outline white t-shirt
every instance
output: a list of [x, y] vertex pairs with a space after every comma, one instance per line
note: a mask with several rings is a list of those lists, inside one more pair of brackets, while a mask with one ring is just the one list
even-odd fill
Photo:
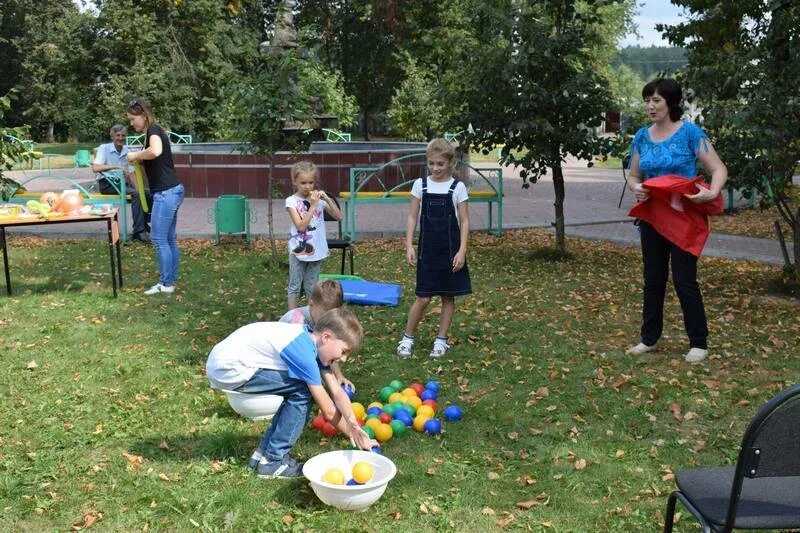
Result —
[[273, 322], [256, 322], [239, 328], [216, 345], [210, 352], [206, 365], [206, 373], [212, 388], [227, 390], [234, 390], [248, 382], [259, 369], [288, 371], [289, 377], [315, 385], [321, 384], [321, 377], [316, 345], [304, 325]]
[[[319, 261], [329, 256], [324, 218], [325, 200], [320, 200], [317, 205], [312, 218], [305, 231], [299, 232], [293, 222], [290, 227], [290, 238], [288, 242], [289, 255], [294, 255], [299, 261]], [[286, 209], [294, 208], [301, 217], [307, 213], [311, 203], [298, 195], [292, 195], [285, 200]]]
[[[457, 219], [459, 219], [458, 210], [458, 204], [468, 200], [468, 193], [465, 184], [459, 181], [454, 189], [452, 197], [454, 207]], [[444, 182], [439, 182], [433, 181], [428, 175], [427, 182], [427, 191], [432, 194], [446, 194], [454, 180], [452, 177]], [[422, 199], [422, 178], [419, 178], [414, 181], [411, 192], [414, 197], [418, 199]]]

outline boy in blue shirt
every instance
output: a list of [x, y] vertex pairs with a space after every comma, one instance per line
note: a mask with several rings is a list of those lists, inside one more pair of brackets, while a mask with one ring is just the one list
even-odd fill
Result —
[[358, 423], [347, 395], [339, 385], [330, 368], [331, 363], [345, 360], [351, 351], [358, 348], [363, 338], [363, 329], [355, 315], [346, 308], [337, 308], [324, 313], [315, 323], [315, 330], [311, 333], [304, 325], [270, 322], [258, 322], [241, 327], [215, 346], [209, 355], [206, 366], [206, 373], [213, 388], [249, 393], [273, 394], [283, 397], [283, 401], [262, 438], [256, 453], [261, 455], [255, 470], [258, 476], [264, 478], [290, 478], [302, 475], [302, 465], [289, 455], [289, 451], [299, 438], [306, 423], [312, 401], [318, 405], [325, 418], [361, 449], [369, 450], [374, 444]]

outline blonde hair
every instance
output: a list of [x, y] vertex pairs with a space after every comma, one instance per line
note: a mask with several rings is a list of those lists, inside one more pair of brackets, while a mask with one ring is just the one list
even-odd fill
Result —
[[326, 329], [337, 339], [345, 342], [352, 353], [359, 348], [364, 336], [363, 328], [355, 314], [346, 307], [339, 307], [327, 311], [317, 320], [314, 326], [315, 333], [323, 333]]
[[439, 155], [444, 156], [452, 164], [455, 157], [455, 149], [450, 142], [443, 138], [435, 138], [429, 142], [426, 148], [426, 157], [429, 158]]
[[291, 177], [293, 184], [299, 174], [309, 174], [314, 175], [315, 181], [319, 178], [318, 168], [313, 162], [302, 160], [304, 161], [299, 161], [292, 166], [291, 171]]
[[313, 287], [310, 299], [310, 304], [318, 307], [323, 313], [332, 309], [338, 308], [344, 306], [343, 291], [339, 282], [331, 279], [324, 279], [317, 282]]

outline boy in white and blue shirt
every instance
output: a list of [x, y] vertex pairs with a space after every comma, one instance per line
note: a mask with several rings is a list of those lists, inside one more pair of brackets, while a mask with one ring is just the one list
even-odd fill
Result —
[[255, 470], [259, 477], [270, 478], [296, 477], [301, 475], [302, 465], [290, 456], [289, 452], [300, 436], [307, 421], [312, 401], [318, 405], [324, 417], [361, 449], [369, 450], [374, 444], [360, 426], [354, 414], [347, 394], [340, 386], [330, 367], [332, 363], [345, 360], [351, 351], [358, 348], [363, 337], [363, 329], [353, 313], [342, 307], [324, 313], [315, 323], [315, 331], [311, 332], [303, 325], [271, 322], [258, 322], [241, 327], [215, 346], [209, 355], [206, 365], [206, 373], [213, 388], [253, 394], [273, 394], [283, 397], [283, 401], [263, 437], [253, 458], [259, 460]]

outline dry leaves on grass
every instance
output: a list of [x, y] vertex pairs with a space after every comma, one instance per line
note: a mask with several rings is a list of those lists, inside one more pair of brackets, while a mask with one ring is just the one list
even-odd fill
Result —
[[71, 531], [79, 531], [89, 527], [101, 520], [103, 515], [95, 510], [90, 510], [85, 512], [81, 520], [75, 523], [71, 527]]

